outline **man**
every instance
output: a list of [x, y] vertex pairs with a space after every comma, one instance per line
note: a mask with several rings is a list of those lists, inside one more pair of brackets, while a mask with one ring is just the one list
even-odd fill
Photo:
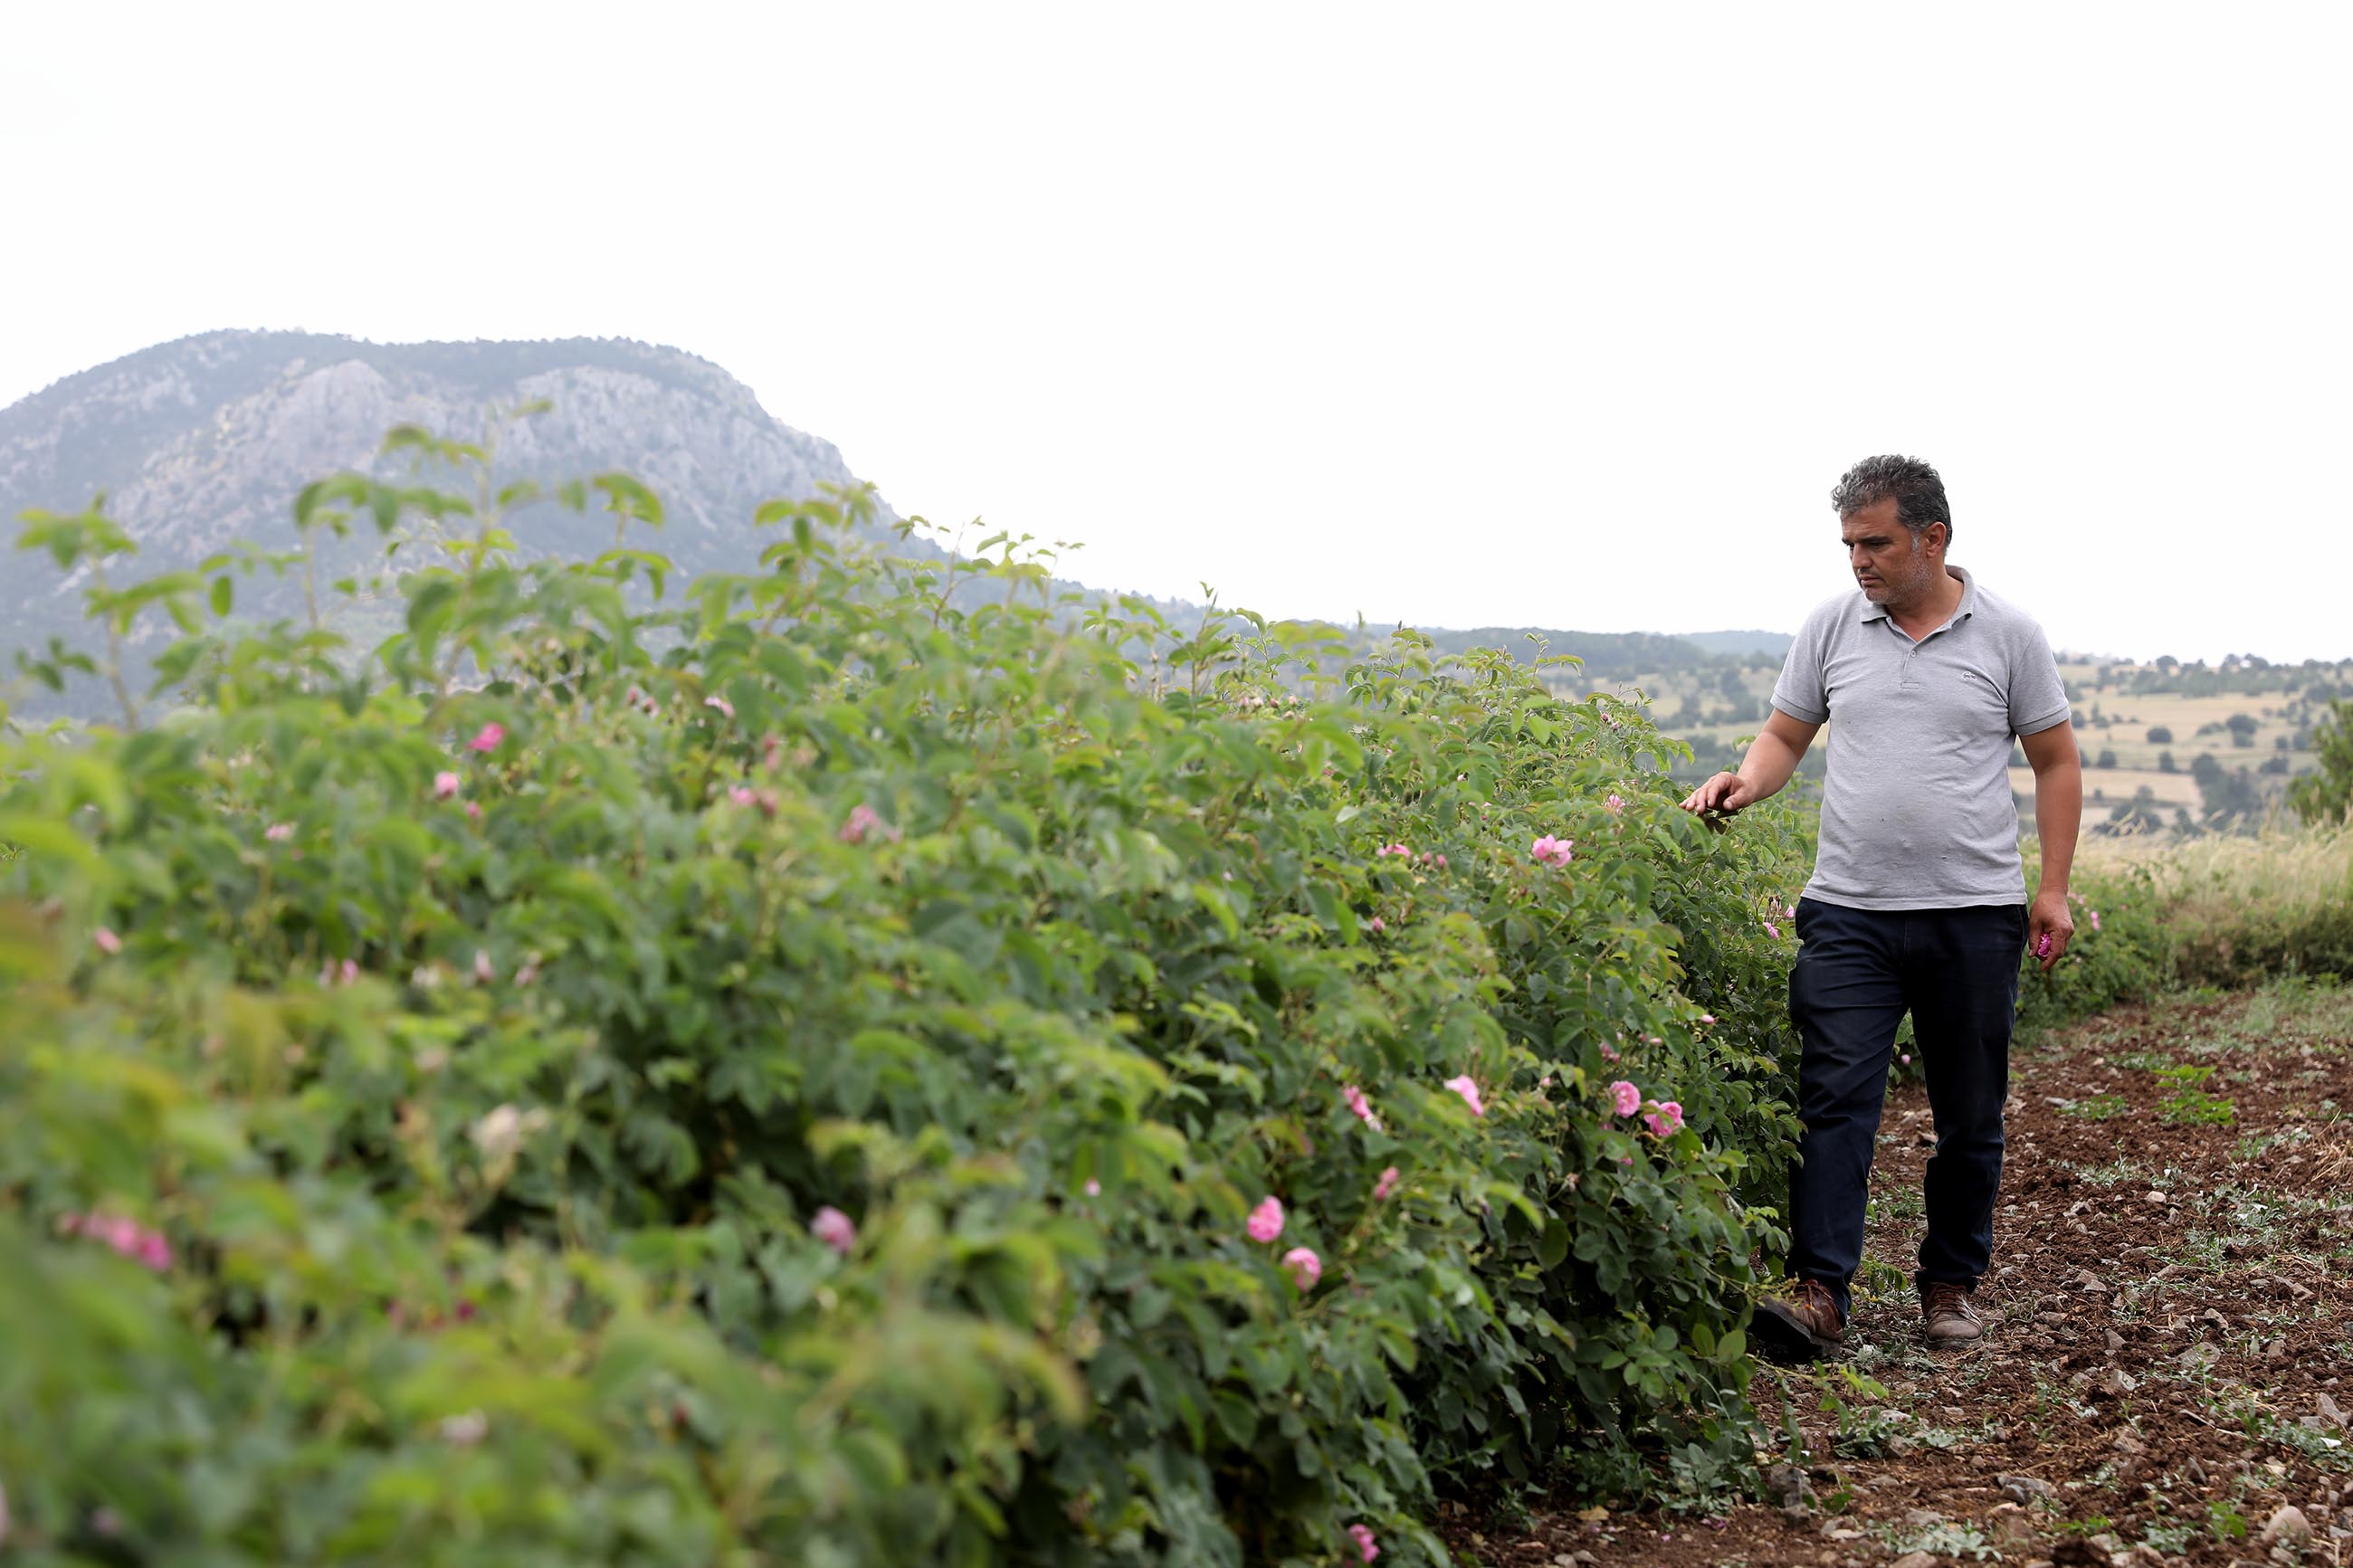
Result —
[[[1894, 1034], [1910, 1011], [1937, 1137], [1926, 1173], [1926, 1232], [1915, 1278], [1931, 1344], [1967, 1343], [1984, 1331], [1972, 1295], [1988, 1267], [2003, 1145], [2002, 1115], [2021, 950], [2031, 946], [2046, 970], [2063, 956], [2073, 935], [2067, 887], [2081, 812], [2081, 772], [2067, 699], [2045, 637], [2035, 622], [1946, 561], [1954, 526], [1941, 479], [1926, 462], [1888, 455], [1856, 464], [1831, 492], [1857, 588], [1817, 607], [1788, 652], [1767, 722], [1736, 772], [1716, 773], [1682, 802], [1686, 810], [1736, 812], [1782, 789], [1823, 723], [1832, 722], [1817, 863], [1795, 916], [1800, 947], [1790, 978], [1790, 1009], [1803, 1043], [1797, 1100], [1803, 1130], [1790, 1186], [1792, 1299], [1760, 1302], [1752, 1332], [1767, 1353], [1808, 1360], [1834, 1349], [1843, 1338], [1864, 1232], [1867, 1183]], [[2006, 767], [2014, 737], [2034, 770], [2040, 887], [2027, 900]]]

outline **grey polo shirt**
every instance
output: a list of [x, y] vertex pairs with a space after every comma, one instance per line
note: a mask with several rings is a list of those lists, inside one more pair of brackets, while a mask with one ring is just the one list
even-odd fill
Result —
[[1953, 617], [1915, 643], [1858, 589], [1826, 602], [1812, 612], [1790, 649], [1771, 702], [1800, 722], [1830, 722], [1818, 858], [1806, 895], [1825, 902], [1874, 910], [2015, 904], [2026, 902], [2015, 809], [2006, 771], [2012, 741], [2069, 721], [2069, 703], [2045, 636], [2034, 619], [1979, 586], [1963, 568], [1947, 567], [1964, 589]]

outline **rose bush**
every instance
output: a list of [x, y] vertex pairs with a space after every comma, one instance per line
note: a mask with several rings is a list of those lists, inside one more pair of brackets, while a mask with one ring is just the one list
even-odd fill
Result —
[[[346, 647], [332, 617], [254, 627], [231, 621], [237, 573], [309, 564], [248, 552], [152, 588], [99, 590], [119, 632], [161, 610], [185, 633], [161, 664], [172, 704], [113, 729], [16, 735], [0, 761], [0, 1465], [15, 1544], [106, 1560], [1240, 1563], [1444, 1561], [1424, 1520], [1439, 1477], [1570, 1463], [1597, 1488], [1664, 1487], [1741, 1447], [1750, 1253], [1778, 1247], [1774, 1206], [1791, 1134], [1782, 987], [1791, 941], [1769, 924], [1803, 864], [1793, 820], [1763, 810], [1720, 837], [1674, 809], [1669, 752], [1634, 704], [1561, 699], [1504, 655], [1442, 659], [1415, 633], [1353, 656], [1327, 631], [1225, 613], [1173, 629], [1145, 604], [1044, 604], [1019, 553], [907, 563], [858, 542], [865, 496], [769, 504], [766, 573], [678, 584], [640, 539], [659, 502], [619, 475], [560, 492], [613, 513], [614, 547], [581, 563], [516, 559], [483, 451], [405, 431], [399, 443], [480, 478], [473, 496], [339, 476], [297, 501], [301, 537], [375, 522], [430, 563], [347, 591], [398, 605], [399, 629], [371, 649]], [[121, 566], [129, 542], [96, 511], [26, 528], [66, 567]]]

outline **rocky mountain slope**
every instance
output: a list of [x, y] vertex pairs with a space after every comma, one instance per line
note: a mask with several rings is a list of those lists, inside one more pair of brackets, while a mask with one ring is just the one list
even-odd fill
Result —
[[[408, 422], [460, 440], [480, 438], [490, 409], [545, 398], [552, 409], [504, 427], [497, 453], [501, 476], [551, 479], [620, 468], [639, 476], [665, 499], [669, 524], [659, 547], [691, 571], [748, 567], [758, 549], [747, 520], [761, 500], [813, 495], [820, 483], [854, 481], [836, 447], [768, 416], [744, 385], [714, 365], [680, 351], [615, 340], [382, 345], [318, 333], [219, 331], [159, 345], [59, 382], [0, 412], [0, 519], [33, 507], [79, 511], [102, 489], [110, 514], [138, 539], [144, 573], [190, 564], [237, 539], [272, 549], [293, 543], [290, 502], [302, 481], [348, 468], [397, 477], [410, 459], [377, 456], [386, 429]], [[42, 560], [13, 555], [0, 570], [0, 646], [24, 646], [80, 624], [79, 595]], [[568, 552], [602, 547], [609, 525], [547, 505], [515, 513], [511, 525], [526, 552]], [[253, 613], [285, 611], [258, 580]]]

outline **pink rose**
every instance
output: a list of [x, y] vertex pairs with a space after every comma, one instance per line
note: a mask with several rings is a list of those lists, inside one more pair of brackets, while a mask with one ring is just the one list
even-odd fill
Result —
[[1306, 1247], [1296, 1247], [1288, 1251], [1282, 1259], [1282, 1267], [1290, 1272], [1295, 1285], [1303, 1291], [1312, 1289], [1320, 1278], [1322, 1268], [1320, 1258], [1315, 1252]]
[[100, 1241], [122, 1257], [135, 1260], [153, 1272], [164, 1272], [172, 1266], [170, 1244], [163, 1235], [124, 1216], [92, 1212], [86, 1214], [69, 1214], [61, 1217], [58, 1227], [66, 1235], [82, 1234]]
[[1644, 1116], [1644, 1122], [1652, 1135], [1662, 1137], [1671, 1135], [1683, 1126], [1682, 1109], [1677, 1101], [1664, 1101], [1657, 1104], [1654, 1111]]
[[1279, 1237], [1283, 1228], [1285, 1220], [1283, 1206], [1278, 1198], [1271, 1195], [1264, 1198], [1250, 1214], [1246, 1228], [1250, 1238], [1260, 1243], [1271, 1243]]
[[1633, 1114], [1640, 1107], [1642, 1098], [1637, 1087], [1628, 1080], [1617, 1080], [1608, 1087], [1614, 1113], [1620, 1117]]
[[457, 794], [460, 786], [459, 775], [453, 772], [445, 771], [436, 773], [433, 788], [436, 799], [448, 799]]
[[1398, 1168], [1393, 1165], [1384, 1169], [1377, 1182], [1372, 1193], [1373, 1200], [1377, 1202], [1386, 1201], [1396, 1190], [1401, 1180], [1401, 1173]]
[[1483, 1116], [1484, 1110], [1478, 1086], [1467, 1074], [1445, 1081], [1443, 1087], [1460, 1095], [1475, 1116]]
[[1381, 1122], [1369, 1106], [1368, 1100], [1361, 1089], [1353, 1085], [1343, 1087], [1343, 1095], [1352, 1113], [1376, 1131], [1383, 1131]]
[[487, 753], [496, 749], [505, 740], [506, 732], [501, 724], [491, 722], [484, 725], [469, 743], [472, 750], [480, 753]]
[[810, 1223], [809, 1230], [817, 1239], [846, 1257], [856, 1244], [857, 1230], [854, 1223], [844, 1212], [827, 1205], [818, 1210]]
[[704, 699], [704, 706], [718, 711], [730, 720], [734, 717], [734, 710], [730, 701], [723, 697], [713, 695]]
[[95, 929], [92, 934], [92, 941], [100, 951], [110, 955], [118, 954], [121, 950], [121, 940], [111, 929], [102, 926]]
[[1347, 1531], [1364, 1563], [1369, 1564], [1378, 1556], [1380, 1552], [1374, 1531], [1362, 1522], [1348, 1526]]

